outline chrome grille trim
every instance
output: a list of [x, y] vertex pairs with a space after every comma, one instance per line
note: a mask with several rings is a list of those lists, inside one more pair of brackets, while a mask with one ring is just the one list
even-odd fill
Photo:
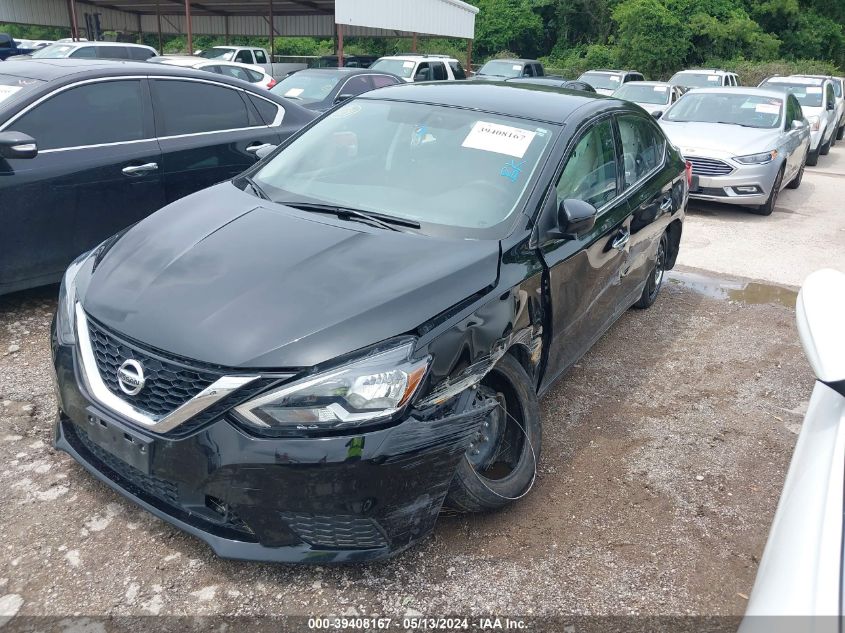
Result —
[[163, 416], [154, 416], [132, 405], [113, 393], [103, 381], [98, 371], [89, 332], [88, 320], [80, 302], [75, 305], [77, 338], [79, 350], [79, 360], [85, 385], [90, 395], [109, 409], [146, 429], [160, 433], [167, 433], [238, 389], [259, 378], [257, 375], [241, 376], [224, 376], [219, 379], [170, 413]]
[[706, 176], [704, 177], [725, 176], [730, 174], [736, 169], [729, 164], [718, 159], [690, 156], [683, 157], [692, 164], [692, 171], [693, 175]]

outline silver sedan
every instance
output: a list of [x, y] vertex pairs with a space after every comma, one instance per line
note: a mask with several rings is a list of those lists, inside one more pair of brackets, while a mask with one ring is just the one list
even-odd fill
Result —
[[797, 188], [801, 182], [810, 145], [810, 130], [797, 99], [791, 94], [776, 90], [738, 87], [693, 89], [666, 111], [659, 122], [669, 139], [692, 165], [693, 179], [689, 197], [751, 207], [754, 213], [769, 215], [774, 209], [778, 195], [783, 187]]

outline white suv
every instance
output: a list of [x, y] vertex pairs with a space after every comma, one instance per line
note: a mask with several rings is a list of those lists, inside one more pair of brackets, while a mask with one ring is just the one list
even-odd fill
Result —
[[681, 71], [672, 76], [668, 83], [686, 88], [732, 86], [741, 86], [737, 73], [728, 71], [715, 69], [691, 69]]
[[381, 57], [370, 66], [370, 70], [378, 70], [391, 73], [401, 78], [406, 82], [434, 81], [445, 80], [461, 80], [466, 79], [466, 73], [458, 60], [449, 56], [437, 55], [421, 55], [411, 54]]

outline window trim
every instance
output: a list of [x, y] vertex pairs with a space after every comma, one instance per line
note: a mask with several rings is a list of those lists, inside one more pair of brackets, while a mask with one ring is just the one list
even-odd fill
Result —
[[286, 112], [283, 106], [259, 94], [248, 91], [242, 88], [211, 80], [190, 77], [147, 75], [129, 75], [125, 76], [103, 77], [82, 80], [59, 87], [29, 104], [14, 115], [0, 126], [0, 132], [5, 131], [16, 121], [24, 115], [45, 101], [69, 89], [83, 85], [107, 81], [164, 79], [207, 83], [237, 91], [265, 100], [277, 108], [277, 114], [272, 123], [265, 125], [259, 125], [206, 132], [200, 132], [167, 136], [157, 136], [154, 129], [153, 135], [148, 138], [108, 143], [93, 144], [40, 150], [38, 154], [84, 149], [114, 146], [120, 145], [187, 137], [247, 130], [278, 127], [283, 122]]
[[[370, 73], [362, 73], [353, 75], [346, 78], [338, 90], [335, 94], [335, 98], [331, 100], [334, 101], [339, 95], [344, 94], [343, 91], [348, 82], [356, 78], [379, 76], [384, 76], [394, 78], [390, 75], [385, 73], [372, 72]], [[374, 85], [370, 90], [360, 93], [356, 97], [367, 92], [378, 89]], [[398, 86], [400, 82], [393, 84]], [[370, 81], [371, 85], [373, 85], [371, 79]]]

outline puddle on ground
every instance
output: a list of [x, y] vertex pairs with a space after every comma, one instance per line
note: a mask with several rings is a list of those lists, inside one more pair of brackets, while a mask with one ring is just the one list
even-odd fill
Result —
[[797, 291], [784, 287], [754, 282], [731, 280], [694, 273], [677, 271], [669, 271], [666, 276], [669, 281], [708, 297], [716, 299], [737, 301], [749, 304], [777, 304], [792, 308], [796, 305]]

